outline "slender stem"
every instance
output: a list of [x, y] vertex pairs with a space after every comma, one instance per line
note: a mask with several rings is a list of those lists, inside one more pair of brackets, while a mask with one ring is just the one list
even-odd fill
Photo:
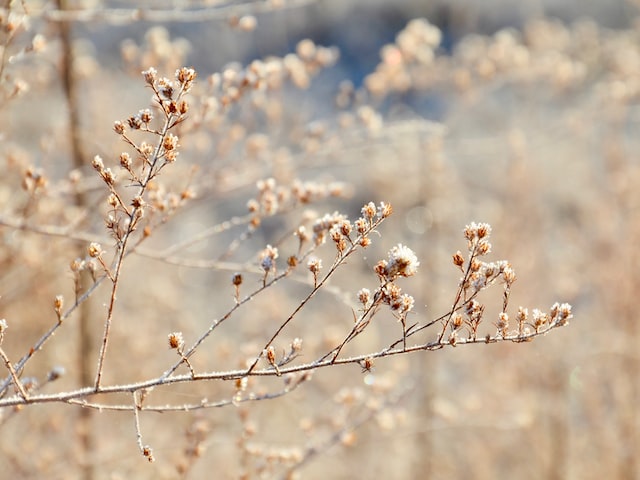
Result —
[[2, 348], [0, 346], [0, 356], [3, 360], [5, 365], [9, 371], [14, 384], [20, 395], [25, 401], [29, 399], [29, 396], [25, 389], [8, 357]]
[[[272, 367], [262, 369], [255, 369], [247, 374], [247, 369], [204, 373], [198, 374], [194, 376], [190, 373], [182, 375], [171, 376], [167, 378], [163, 376], [130, 384], [120, 384], [101, 387], [99, 393], [92, 387], [51, 394], [32, 394], [26, 399], [17, 396], [0, 399], [0, 407], [46, 403], [78, 403], [83, 404], [83, 400], [97, 393], [104, 394], [129, 393], [161, 386], [199, 381], [212, 381], [216, 380], [233, 381], [247, 376], [264, 377], [274, 377], [278, 376]], [[329, 368], [339, 365], [361, 364], [363, 360], [380, 358], [413, 353], [438, 350], [449, 345], [434, 341], [402, 348], [386, 349], [375, 352], [334, 360], [324, 357], [324, 361], [319, 359], [310, 363], [281, 367], [280, 374], [284, 376], [289, 374], [307, 372], [322, 368]], [[488, 338], [475, 339], [471, 338], [458, 340], [457, 346], [466, 345], [480, 345], [505, 342], [523, 343], [531, 341], [536, 337], [545, 335], [550, 331], [563, 325], [553, 324], [537, 331], [531, 331], [523, 335], [519, 334], [509, 335], [505, 337], [497, 336]], [[110, 410], [110, 404], [103, 404], [103, 410]], [[401, 343], [403, 339], [399, 339], [396, 343]]]
[[[128, 225], [118, 245], [116, 255], [114, 259], [111, 276], [112, 282], [112, 288], [108, 308], [107, 317], [105, 322], [94, 385], [96, 392], [100, 391], [102, 377], [105, 359], [108, 346], [117, 296], [116, 297], [124, 257], [127, 251], [127, 244], [133, 232], [135, 231], [138, 218], [138, 213], [141, 207], [134, 206], [130, 212]], [[175, 121], [180, 116], [176, 114], [165, 114], [166, 118], [162, 129], [159, 133], [159, 138], [155, 148], [149, 168], [146, 173], [145, 177], [139, 187], [137, 195], [142, 196], [145, 192], [148, 184], [162, 166], [159, 163], [162, 157], [163, 142], [170, 129], [175, 125]], [[180, 98], [182, 91], [177, 93], [177, 98]], [[156, 95], [160, 98], [157, 92]]]
[[[256, 367], [262, 355], [262, 351], [266, 350], [280, 334], [285, 327], [289, 324], [298, 313], [324, 285], [337, 269], [357, 248], [358, 244], [357, 241], [339, 256], [325, 275], [320, 282], [315, 281], [314, 286], [311, 291], [307, 296], [295, 309], [290, 315], [279, 327], [274, 333], [266, 344], [261, 352], [256, 357], [254, 361], [247, 371], [248, 376]], [[371, 231], [380, 223], [378, 222], [371, 227], [363, 236], [367, 235]]]
[[138, 395], [136, 391], [132, 392], [133, 402], [133, 409], [136, 434], [136, 441], [139, 449], [143, 456], [147, 458], [149, 462], [154, 462], [154, 459], [152, 451], [150, 447], [143, 445], [142, 436], [140, 425], [139, 412], [142, 408], [142, 401], [138, 399]]
[[476, 256], [477, 242], [471, 250], [469, 256], [468, 264], [462, 279], [458, 287], [454, 301], [450, 310], [447, 316], [444, 324], [438, 338], [438, 343], [442, 343], [443, 338], [446, 332], [446, 330], [452, 318], [454, 313], [458, 310], [458, 305], [460, 301], [465, 290], [465, 284], [471, 272], [472, 263]]

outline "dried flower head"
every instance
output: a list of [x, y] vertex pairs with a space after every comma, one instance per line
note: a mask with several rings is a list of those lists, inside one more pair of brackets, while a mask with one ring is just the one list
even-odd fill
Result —
[[373, 202], [369, 202], [362, 207], [361, 212], [364, 219], [371, 221], [374, 217], [376, 214], [376, 207], [374, 203]]
[[136, 195], [132, 200], [131, 205], [135, 208], [140, 209], [145, 207], [146, 203], [143, 197], [139, 195]]
[[384, 202], [380, 202], [376, 212], [377, 216], [382, 219], [389, 217], [392, 213], [393, 209], [391, 205]]
[[410, 294], [403, 294], [395, 301], [390, 305], [393, 310], [400, 314], [405, 314], [413, 309], [415, 303], [414, 299]]
[[95, 258], [99, 257], [103, 252], [102, 248], [100, 244], [96, 242], [92, 242], [89, 246], [88, 249], [88, 253], [90, 257]]
[[568, 324], [568, 320], [573, 317], [572, 312], [572, 308], [570, 304], [566, 303], [560, 304], [556, 302], [551, 308], [550, 313], [550, 318], [553, 325], [564, 326]]
[[127, 170], [131, 170], [132, 165], [132, 161], [131, 156], [126, 152], [124, 152], [120, 154], [120, 165]]
[[300, 225], [294, 233], [294, 235], [298, 237], [301, 246], [304, 242], [305, 242], [309, 240], [309, 234], [306, 229], [303, 225]]
[[99, 155], [95, 155], [92, 161], [92, 164], [93, 168], [99, 172], [102, 172], [104, 169], [104, 164], [101, 157]]
[[39, 382], [37, 378], [33, 377], [25, 377], [21, 379], [22, 386], [26, 392], [32, 392], [39, 388]]
[[164, 138], [163, 142], [163, 146], [165, 150], [170, 151], [176, 149], [179, 145], [178, 141], [178, 137], [170, 133]]
[[322, 268], [322, 260], [316, 257], [312, 257], [308, 260], [307, 264], [307, 268], [315, 275], [319, 273]]
[[46, 377], [48, 382], [51, 382], [56, 380], [60, 378], [65, 375], [66, 372], [64, 367], [60, 366], [55, 366], [49, 372]]
[[366, 372], [370, 373], [372, 371], [374, 364], [373, 360], [371, 357], [367, 357], [360, 362], [360, 365], [362, 369], [362, 373]]
[[79, 258], [76, 258], [70, 262], [70, 268], [72, 272], [77, 273], [83, 270], [86, 266], [85, 261]]
[[54, 299], [53, 306], [54, 304], [54, 310], [58, 317], [59, 318], [60, 318], [64, 304], [64, 299], [63, 295], [57, 295]]
[[174, 88], [171, 80], [165, 77], [163, 77], [157, 80], [157, 86], [159, 93], [163, 100], [167, 101], [171, 101], [174, 93]]
[[149, 462], [152, 463], [155, 461], [151, 447], [147, 445], [143, 447], [142, 452]]
[[148, 85], [152, 85], [156, 82], [157, 78], [157, 70], [152, 67], [147, 70], [143, 71], [142, 70], [142, 74], [145, 80], [145, 81]]
[[153, 114], [151, 110], [149, 109], [143, 109], [138, 112], [138, 115], [141, 121], [146, 125], [147, 125], [151, 122], [153, 118]]
[[314, 243], [318, 245], [322, 244], [326, 238], [326, 233], [330, 231], [334, 225], [341, 224], [346, 221], [346, 217], [338, 212], [334, 212], [333, 214], [326, 214], [321, 218], [315, 221], [313, 226], [314, 238]]
[[168, 343], [170, 348], [172, 349], [176, 349], [180, 350], [182, 349], [184, 345], [184, 341], [183, 337], [182, 332], [173, 332], [168, 335]]
[[131, 116], [127, 119], [127, 123], [130, 128], [134, 130], [138, 130], [143, 127], [143, 123], [142, 121], [138, 115], [133, 115], [135, 116]]
[[464, 236], [471, 242], [475, 242], [481, 239], [488, 238], [491, 233], [491, 226], [486, 223], [479, 223], [473, 222], [470, 224], [465, 226], [464, 232]]
[[6, 320], [7, 319], [2, 318], [1, 320], [0, 318], [0, 344], [2, 341], [5, 333], [8, 328], [8, 324]]
[[462, 268], [462, 267], [464, 263], [464, 258], [459, 250], [453, 256], [453, 263], [458, 267]]
[[369, 303], [371, 297], [371, 293], [369, 289], [365, 288], [363, 288], [358, 291], [358, 298], [359, 302], [365, 306]]
[[275, 269], [275, 261], [278, 257], [278, 249], [270, 245], [266, 245], [268, 246], [261, 252], [260, 257], [261, 261], [260, 264], [261, 268], [266, 272], [268, 272]]
[[363, 218], [358, 218], [354, 223], [358, 234], [362, 235], [367, 231], [368, 225], [367, 221]]
[[300, 338], [297, 337], [292, 341], [291, 346], [292, 351], [296, 352], [300, 352], [298, 351], [302, 350], [303, 340]]
[[420, 264], [414, 252], [410, 248], [400, 244], [398, 244], [391, 249], [388, 254], [388, 260], [384, 268], [384, 277], [391, 280], [399, 276], [408, 277], [413, 275], [417, 272], [417, 268]]
[[187, 92], [191, 89], [192, 85], [195, 80], [197, 76], [196, 72], [193, 68], [183, 67], [176, 71], [176, 79], [182, 87], [183, 92]]
[[504, 338], [507, 334], [507, 330], [509, 325], [509, 317], [507, 313], [505, 312], [501, 312], [498, 317], [498, 321], [495, 324], [498, 330], [499, 334], [503, 336]]
[[115, 121], [114, 123], [114, 127], [113, 127], [115, 132], [120, 135], [124, 134], [126, 129], [125, 125], [120, 121]]

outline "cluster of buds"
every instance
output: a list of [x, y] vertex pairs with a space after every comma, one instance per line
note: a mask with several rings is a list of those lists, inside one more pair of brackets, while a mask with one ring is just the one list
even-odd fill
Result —
[[[184, 67], [176, 70], [174, 81], [164, 77], [159, 78], [156, 69], [150, 68], [142, 72], [145, 81], [153, 90], [158, 102], [165, 114], [167, 130], [181, 122], [189, 109], [188, 103], [182, 98], [192, 87], [197, 76], [195, 69]], [[128, 143], [135, 146], [133, 141], [127, 137], [127, 128], [134, 130], [143, 130], [151, 133], [160, 134], [150, 126], [154, 119], [153, 112], [149, 109], [144, 109], [131, 116], [125, 122], [119, 121], [114, 122], [114, 129], [117, 134], [122, 136]], [[142, 156], [145, 164], [153, 164], [155, 160], [151, 157], [155, 154], [156, 158], [164, 158], [166, 163], [172, 163], [177, 159], [178, 137], [168, 132], [162, 139], [162, 151], [156, 153], [154, 147], [145, 149], [146, 145], [141, 144], [135, 148]], [[125, 154], [121, 154], [120, 165], [129, 172], [133, 180], [139, 181], [138, 176], [133, 173], [130, 158]]]
[[476, 292], [481, 290], [493, 283], [498, 279], [502, 279], [507, 287], [510, 287], [516, 279], [515, 272], [507, 261], [501, 261], [485, 263], [486, 262], [478, 262], [476, 258], [471, 265], [471, 270], [467, 280], [472, 290]]
[[387, 260], [381, 260], [375, 265], [374, 270], [378, 276], [381, 284], [371, 301], [371, 292], [367, 289], [361, 289], [358, 293], [359, 300], [365, 309], [369, 308], [372, 302], [376, 304], [381, 304], [389, 306], [394, 316], [402, 322], [404, 330], [405, 324], [405, 320], [408, 313], [413, 310], [415, 301], [411, 295], [403, 293], [400, 287], [395, 283], [396, 278], [413, 276], [417, 271], [419, 263], [415, 254], [412, 250], [402, 244], [398, 244], [389, 251]]
[[504, 338], [508, 335], [509, 321], [509, 315], [505, 312], [500, 312], [498, 316], [498, 320], [494, 323], [497, 329], [499, 335]]
[[[364, 288], [360, 289], [358, 293], [358, 299], [362, 307], [362, 312], [374, 312], [378, 305], [387, 305], [395, 317], [403, 324], [403, 341], [406, 347], [406, 315], [414, 309], [415, 299], [410, 295], [402, 292], [402, 289], [394, 282], [401, 277], [407, 277], [415, 275], [419, 262], [414, 252], [406, 246], [398, 244], [389, 251], [387, 260], [381, 260], [375, 265], [374, 270], [380, 280], [380, 285], [372, 297], [371, 290]], [[376, 216], [382, 218], [391, 213], [390, 207], [383, 203], [377, 210], [373, 204], [367, 204], [363, 209], [362, 221], [369, 222]], [[362, 320], [356, 330], [358, 334], [370, 322]]]
[[452, 258], [453, 262], [464, 274], [462, 281], [462, 286], [465, 291], [470, 291], [470, 293], [477, 293], [500, 279], [505, 282], [505, 288], [508, 290], [516, 279], [516, 275], [509, 262], [503, 260], [492, 262], [483, 262], [478, 257], [486, 255], [490, 252], [492, 247], [489, 239], [491, 232], [491, 225], [484, 223], [477, 223], [473, 222], [464, 228], [464, 235], [468, 243], [469, 259], [467, 263], [460, 251], [456, 252]]
[[[149, 109], [145, 109], [139, 111], [136, 115], [130, 116], [127, 120], [127, 124], [130, 128], [134, 130], [145, 129], [149, 129], [149, 125], [153, 119], [153, 112]], [[123, 132], [117, 132], [125, 126], [119, 121], [114, 123], [114, 129], [118, 134]]]
[[[189, 92], [193, 85], [197, 76], [196, 72], [193, 68], [183, 67], [175, 71], [175, 82], [165, 77], [158, 77], [158, 73], [156, 69], [152, 67], [142, 72], [145, 81], [161, 99], [167, 101], [168, 106], [172, 100], [178, 99], [185, 93]], [[168, 113], [174, 113], [180, 111], [176, 104], [172, 107], [166, 107], [165, 110]]]
[[337, 212], [330, 214], [326, 214], [322, 217], [316, 220], [313, 225], [313, 241], [315, 245], [322, 245], [326, 240], [327, 233], [333, 231], [332, 239], [339, 240], [337, 237], [338, 233], [344, 231], [350, 231], [351, 227], [350, 223], [346, 216]]
[[[458, 338], [464, 328], [466, 328], [468, 332], [468, 338], [474, 340], [477, 338], [478, 328], [482, 320], [485, 308], [486, 307], [475, 299], [472, 299], [466, 303], [463, 309], [463, 313], [457, 313], [452, 316], [449, 325], [451, 330], [448, 339], [449, 344], [454, 346], [458, 343]], [[495, 326], [503, 327], [503, 325], [497, 322]], [[504, 319], [508, 323], [508, 316]]]
[[487, 334], [486, 340], [491, 341], [497, 338], [507, 338], [513, 336], [518, 339], [527, 340], [533, 330], [536, 334], [548, 329], [566, 325], [572, 316], [571, 305], [555, 303], [547, 313], [534, 308], [530, 321], [528, 308], [519, 307], [515, 319], [518, 327], [516, 331], [510, 332], [510, 317], [507, 310], [510, 288], [516, 278], [515, 272], [507, 261], [484, 262], [477, 258], [491, 252], [491, 246], [489, 239], [491, 232], [491, 226], [485, 223], [477, 223], [473, 222], [465, 227], [464, 235], [468, 243], [469, 259], [465, 260], [459, 251], [453, 255], [453, 262], [463, 273], [460, 286], [466, 300], [463, 309], [464, 317], [460, 314], [454, 314], [448, 324], [451, 328], [449, 343], [455, 345], [459, 330], [465, 325], [469, 331], [469, 338], [473, 340], [477, 339], [477, 331], [484, 313], [484, 306], [475, 297], [480, 291], [501, 280], [504, 285], [503, 303], [502, 308], [494, 322], [496, 329], [496, 337]]
[[250, 199], [247, 203], [247, 209], [253, 215], [252, 224], [255, 228], [259, 225], [261, 216], [271, 216], [291, 209], [299, 205], [304, 205], [331, 197], [345, 196], [345, 188], [344, 184], [337, 182], [326, 183], [314, 182], [303, 182], [297, 179], [287, 185], [279, 185], [274, 178], [260, 179], [256, 184], [258, 191], [256, 198]]
[[491, 234], [491, 226], [486, 223], [479, 223], [473, 222], [464, 228], [464, 235], [468, 242], [468, 248], [470, 252], [474, 252], [475, 254], [480, 256], [488, 254], [491, 250], [491, 245], [488, 240]]
[[419, 73], [431, 70], [435, 57], [435, 51], [440, 44], [442, 36], [441, 31], [425, 19], [414, 19], [409, 22], [405, 28], [396, 37], [395, 43], [384, 45], [380, 52], [381, 61], [377, 66], [375, 71], [365, 78], [365, 87], [375, 96], [383, 96], [391, 92], [404, 92], [414, 87], [421, 86], [430, 79], [432, 75], [420, 75]]
[[392, 311], [398, 318], [406, 316], [407, 313], [413, 309], [414, 305], [414, 299], [412, 296], [402, 292], [400, 287], [394, 283], [388, 283], [380, 289], [379, 299], [381, 303], [388, 305]]
[[465, 317], [465, 322], [468, 326], [471, 333], [472, 338], [476, 338], [475, 337], [477, 333], [478, 327], [482, 319], [484, 311], [484, 305], [477, 301], [478, 300], [473, 299], [465, 305], [464, 311]]
[[522, 309], [518, 316], [519, 330], [522, 331], [526, 330], [525, 324], [531, 325], [535, 331], [537, 333], [546, 328], [550, 328], [567, 325], [570, 318], [572, 318], [572, 308], [570, 304], [566, 303], [560, 304], [556, 302], [551, 308], [549, 312], [544, 312], [538, 309], [533, 309], [532, 314], [532, 320], [530, 323], [529, 320], [528, 309]]
[[[352, 224], [345, 215], [335, 212], [332, 214], [327, 214], [314, 222], [313, 229], [313, 240], [315, 245], [319, 245], [325, 242], [328, 235], [334, 243], [339, 253], [342, 254], [349, 246], [357, 244], [362, 247], [366, 247], [370, 245], [371, 241], [368, 235], [380, 222], [392, 213], [392, 209], [390, 205], [382, 203], [377, 207], [371, 202], [362, 207], [362, 216]], [[355, 240], [350, 237], [354, 229], [357, 236]]]
[[257, 20], [255, 16], [251, 15], [245, 15], [241, 16], [233, 15], [228, 19], [228, 24], [230, 27], [243, 32], [251, 32], [255, 30], [257, 26]]
[[97, 154], [92, 161], [92, 166], [98, 173], [104, 182], [111, 188], [115, 185], [116, 179], [115, 175], [110, 168], [105, 168], [102, 158]]
[[263, 60], [255, 60], [245, 67], [237, 65], [231, 65], [221, 72], [210, 76], [209, 83], [214, 90], [215, 103], [227, 107], [238, 102], [249, 93], [256, 91], [273, 91], [280, 90], [288, 79], [296, 87], [302, 89], [307, 88], [310, 84], [312, 76], [316, 75], [320, 70], [331, 66], [340, 58], [337, 49], [319, 46], [310, 40], [302, 40], [297, 46], [295, 54], [289, 54], [282, 58], [273, 57]]
[[[169, 131], [183, 120], [189, 108], [183, 97], [192, 87], [197, 75], [193, 69], [184, 67], [176, 70], [174, 81], [164, 78], [159, 78], [156, 70], [152, 67], [142, 72], [145, 81], [154, 91], [156, 100], [164, 114], [162, 127], [157, 129], [152, 126], [154, 122], [154, 112], [150, 109], [139, 110], [137, 114], [130, 116], [127, 120], [114, 122], [114, 131], [129, 145], [135, 150], [137, 158], [133, 158], [128, 152], [122, 152], [119, 157], [119, 166], [126, 172], [130, 182], [142, 188], [132, 199], [130, 205], [120, 196], [116, 187], [117, 177], [111, 169], [106, 167], [100, 156], [95, 156], [91, 164], [110, 190], [107, 201], [111, 209], [106, 219], [106, 225], [116, 239], [121, 240], [136, 229], [149, 206], [154, 210], [169, 214], [194, 194], [187, 188], [180, 194], [162, 196], [157, 182], [152, 182], [163, 167], [176, 161], [180, 145], [178, 136]], [[128, 130], [138, 130], [154, 136], [160, 137], [158, 141], [136, 141], [128, 136]], [[148, 224], [143, 230], [143, 235], [148, 236], [151, 232]]]
[[260, 179], [256, 184], [258, 191], [257, 198], [249, 200], [247, 204], [247, 207], [250, 213], [257, 213], [268, 216], [276, 214], [280, 209], [280, 205], [286, 201], [286, 193], [285, 189], [277, 185], [275, 178]]
[[46, 188], [48, 181], [42, 170], [32, 167], [28, 167], [25, 172], [22, 181], [22, 188], [28, 192], [33, 193], [40, 189]]

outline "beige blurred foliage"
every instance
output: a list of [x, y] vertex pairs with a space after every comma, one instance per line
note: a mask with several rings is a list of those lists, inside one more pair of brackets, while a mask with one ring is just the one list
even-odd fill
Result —
[[[496, 287], [481, 293], [484, 319], [478, 337], [516, 331], [520, 304], [536, 319], [558, 301], [573, 305], [571, 325], [530, 342], [460, 345], [471, 327], [466, 318], [449, 317], [442, 348], [331, 366], [295, 377], [253, 376], [215, 382], [187, 382], [146, 391], [153, 404], [212, 406], [187, 412], [101, 411], [62, 402], [7, 406], [0, 410], [0, 463], [7, 478], [206, 478], [319, 478], [636, 479], [640, 474], [638, 323], [633, 307], [640, 286], [638, 116], [640, 93], [640, 30], [634, 3], [591, 2], [588, 10], [574, 13], [571, 2], [497, 2], [472, 8], [459, 1], [423, 8], [422, 2], [405, 2], [389, 16], [388, 2], [245, 2], [152, 2], [134, 10], [118, 2], [57, 2], [57, 6], [28, 0], [6, 2], [0, 11], [0, 269], [0, 347], [15, 365], [51, 327], [56, 331], [20, 372], [22, 388], [47, 395], [90, 386], [94, 380], [109, 306], [115, 304], [103, 372], [105, 386], [153, 379], [177, 363], [178, 373], [240, 371], [264, 351], [257, 368], [283, 368], [286, 355], [303, 364], [341, 343], [368, 304], [385, 274], [402, 288], [374, 298], [386, 306], [341, 353], [341, 358], [377, 351], [402, 338], [403, 329], [444, 315], [452, 307], [461, 278], [455, 252], [468, 252], [465, 225], [484, 221], [492, 225], [489, 263], [507, 259], [518, 277], [509, 287], [507, 316], [502, 315], [506, 264], [481, 265], [480, 272], [497, 266]], [[105, 279], [68, 318], [63, 313], [104, 274], [128, 225], [117, 211], [138, 211], [140, 227], [130, 233], [137, 250], [124, 258], [116, 296]], [[356, 250], [308, 302], [305, 297], [349, 246], [345, 230], [356, 229], [371, 200], [374, 218], [382, 219], [380, 201], [392, 204], [394, 213], [367, 235], [372, 245]], [[181, 122], [163, 140], [165, 165], [139, 195], [129, 173], [152, 170], [141, 158], [151, 153], [161, 113], [173, 109]], [[192, 65], [198, 75], [183, 104], [166, 102], [177, 68]], [[232, 310], [233, 314], [183, 364], [179, 358], [212, 323]], [[108, 406], [131, 404], [131, 394], [91, 395], [84, 400]], [[245, 295], [295, 266], [294, 273], [233, 310]], [[406, 346], [438, 340], [442, 323], [406, 339]], [[298, 264], [297, 255], [324, 234], [328, 243]], [[296, 317], [267, 349], [265, 342], [293, 311]], [[241, 399], [284, 391], [278, 398], [245, 402]], [[333, 45], [325, 43], [334, 24], [343, 29]], [[350, 35], [363, 39], [355, 51], [344, 51]], [[385, 38], [385, 22], [399, 24], [394, 37]], [[358, 57], [376, 59], [364, 73], [362, 67]], [[312, 231], [316, 219], [327, 222], [321, 233]], [[1, 400], [22, 395], [11, 386]], [[12, 381], [8, 367], [0, 377]]]

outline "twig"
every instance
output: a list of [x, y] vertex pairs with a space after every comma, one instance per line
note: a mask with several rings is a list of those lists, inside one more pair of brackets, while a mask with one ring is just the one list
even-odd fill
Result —
[[133, 408], [132, 408], [134, 415], [136, 435], [136, 440], [139, 448], [143, 456], [147, 458], [150, 463], [154, 462], [153, 453], [151, 447], [147, 445], [143, 445], [142, 439], [142, 435], [140, 427], [139, 414], [139, 410], [141, 409], [141, 405], [138, 400], [137, 396], [137, 392], [132, 392], [133, 402]]
[[[15, 397], [0, 399], [0, 407], [19, 405], [62, 402], [69, 404], [71, 400], [85, 398], [97, 393], [102, 394], [124, 393], [137, 391], [149, 388], [196, 381], [235, 380], [248, 376], [261, 377], [278, 377], [273, 368], [269, 367], [261, 370], [255, 369], [248, 373], [246, 369], [217, 372], [201, 373], [194, 376], [190, 374], [159, 377], [129, 384], [121, 384], [106, 386], [102, 385], [98, 393], [93, 386], [85, 388], [52, 394], [41, 394], [31, 395], [26, 399]], [[319, 359], [310, 363], [288, 366], [279, 369], [282, 376], [289, 374], [310, 371], [322, 368], [329, 368], [333, 366], [354, 364], [359, 365], [366, 360], [440, 349], [451, 345], [447, 342], [433, 341], [403, 348], [384, 349], [374, 353], [369, 353], [335, 360], [327, 359], [325, 354], [323, 361]], [[506, 342], [523, 343], [528, 342], [566, 324], [555, 323], [535, 331], [530, 331], [523, 334], [514, 334], [503, 337], [499, 336], [488, 336], [480, 339], [466, 338], [460, 338], [456, 346]], [[104, 409], [108, 410], [109, 406], [105, 404]], [[403, 341], [399, 338], [398, 343]]]
[[387, 397], [374, 408], [370, 408], [350, 423], [334, 432], [331, 436], [319, 445], [315, 445], [307, 448], [302, 457], [295, 465], [290, 466], [284, 474], [280, 478], [284, 480], [291, 478], [293, 474], [306, 464], [322, 453], [327, 451], [331, 447], [341, 442], [346, 434], [361, 427], [373, 418], [391, 406], [395, 405], [402, 401], [416, 386], [412, 384], [408, 384], [402, 388]]
[[[108, 308], [107, 317], [105, 321], [94, 386], [96, 391], [99, 391], [102, 377], [105, 359], [109, 341], [116, 299], [116, 295], [124, 257], [127, 251], [127, 244], [137, 226], [138, 214], [142, 207], [134, 205], [129, 215], [129, 220], [127, 228], [120, 239], [111, 270], [112, 288]], [[163, 156], [163, 146], [166, 138], [169, 134], [169, 130], [177, 124], [182, 116], [180, 113], [169, 113], [163, 108], [165, 120], [150, 161], [150, 165], [138, 189], [137, 196], [141, 198], [145, 192], [149, 183], [163, 166], [160, 162]], [[162, 104], [162, 97], [152, 82], [151, 85], [158, 101]], [[176, 98], [180, 99], [184, 92], [182, 90], [176, 94]]]
[[[272, 11], [277, 8], [262, 0], [257, 0], [238, 5], [237, 4], [225, 5], [213, 8], [208, 8], [188, 10], [166, 9], [143, 9], [139, 8], [129, 9], [121, 8], [103, 9], [87, 9], [67, 11], [53, 10], [43, 10], [31, 9], [30, 17], [36, 18], [41, 17], [49, 21], [62, 22], [93, 22], [100, 21], [118, 24], [137, 23], [143, 21], [155, 23], [165, 23], [170, 22], [193, 23], [227, 18], [233, 15], [265, 13]], [[288, 0], [281, 8], [297, 8], [314, 2], [317, 0]]]
[[[340, 252], [338, 257], [334, 262], [329, 270], [319, 282], [314, 281], [314, 286], [311, 291], [300, 303], [283, 323], [277, 329], [266, 344], [262, 351], [267, 349], [279, 335], [282, 331], [305, 306], [322, 287], [337, 269], [340, 265], [344, 264], [347, 258], [357, 250], [360, 239], [371, 233], [382, 222], [382, 218], [375, 222], [363, 233], [357, 237], [356, 241], [351, 244], [344, 252]], [[262, 355], [258, 354], [251, 365], [247, 370], [247, 376], [253, 371], [259, 362]]]
[[29, 396], [18, 376], [14, 368], [4, 350], [0, 346], [0, 355], [3, 360], [5, 365], [9, 371], [14, 384], [17, 390], [20, 395], [25, 401], [29, 399]]

